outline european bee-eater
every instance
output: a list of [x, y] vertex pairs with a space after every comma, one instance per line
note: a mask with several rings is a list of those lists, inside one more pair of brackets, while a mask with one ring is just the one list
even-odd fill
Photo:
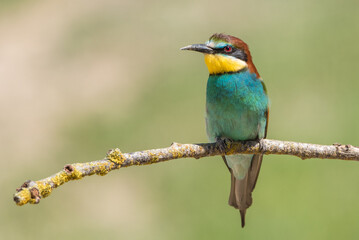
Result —
[[[220, 141], [222, 144], [229, 140], [237, 141], [240, 140], [252, 140], [261, 139], [266, 137], [268, 121], [268, 98], [265, 86], [257, 70], [252, 61], [252, 58], [246, 43], [235, 37], [223, 34], [213, 34], [205, 44], [195, 44], [180, 48], [183, 50], [190, 50], [203, 53], [205, 57], [205, 62], [209, 71], [209, 76], [207, 84], [206, 99], [206, 128], [208, 137], [211, 142]], [[229, 205], [239, 210], [241, 215], [242, 227], [244, 227], [246, 210], [252, 205], [252, 192], [256, 184], [262, 161], [263, 155], [259, 154], [250, 155], [246, 154], [238, 154], [236, 155], [228, 155], [222, 156], [231, 174], [231, 189], [229, 199]]]

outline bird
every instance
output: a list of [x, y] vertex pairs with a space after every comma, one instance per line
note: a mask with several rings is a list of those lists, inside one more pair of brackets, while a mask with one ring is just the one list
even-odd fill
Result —
[[[267, 93], [266, 87], [254, 64], [247, 44], [242, 40], [236, 37], [222, 33], [214, 33], [205, 44], [192, 44], [180, 49], [199, 52], [204, 54], [204, 59], [209, 72], [206, 91], [206, 131], [210, 142], [217, 142], [221, 146], [225, 147], [225, 145], [233, 141], [256, 140], [266, 138], [269, 112], [269, 99]], [[245, 225], [245, 218], [247, 209], [252, 205], [252, 193], [255, 187], [263, 158], [263, 154], [243, 154], [227, 155], [223, 154], [222, 157], [229, 170], [231, 177], [231, 186], [228, 204], [236, 209], [240, 212], [242, 229]]]

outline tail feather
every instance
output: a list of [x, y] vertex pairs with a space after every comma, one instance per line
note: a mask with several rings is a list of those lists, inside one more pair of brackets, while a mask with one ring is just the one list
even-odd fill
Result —
[[235, 195], [235, 188], [236, 184], [235, 183], [236, 179], [233, 174], [231, 169], [229, 167], [229, 169], [231, 173], [231, 187], [229, 199], [228, 203], [229, 205], [234, 207], [234, 208], [238, 209], [237, 200], [235, 199], [237, 199]]
[[234, 176], [231, 169], [229, 168], [231, 175], [231, 190], [228, 203], [232, 206], [240, 211], [241, 217], [242, 227], [246, 226], [245, 225], [245, 218], [246, 210], [251, 206], [252, 202], [252, 193], [256, 184], [261, 165], [262, 161], [263, 155], [259, 154], [255, 154], [252, 159], [251, 165], [246, 175], [243, 179], [239, 180], [236, 178]]
[[241, 219], [241, 227], [244, 228], [245, 224], [245, 218], [246, 210], [238, 210], [240, 211]]

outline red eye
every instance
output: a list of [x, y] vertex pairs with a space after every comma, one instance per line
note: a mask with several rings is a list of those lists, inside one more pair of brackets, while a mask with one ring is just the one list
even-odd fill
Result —
[[232, 47], [227, 45], [227, 46], [224, 47], [224, 51], [227, 52], [231, 52], [232, 51]]

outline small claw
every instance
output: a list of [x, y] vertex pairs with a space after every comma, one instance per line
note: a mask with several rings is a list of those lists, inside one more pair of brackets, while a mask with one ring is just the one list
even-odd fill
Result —
[[216, 142], [220, 151], [223, 154], [221, 155], [225, 155], [226, 151], [226, 149], [228, 149], [233, 142], [233, 140], [225, 137], [217, 137], [216, 140]]

